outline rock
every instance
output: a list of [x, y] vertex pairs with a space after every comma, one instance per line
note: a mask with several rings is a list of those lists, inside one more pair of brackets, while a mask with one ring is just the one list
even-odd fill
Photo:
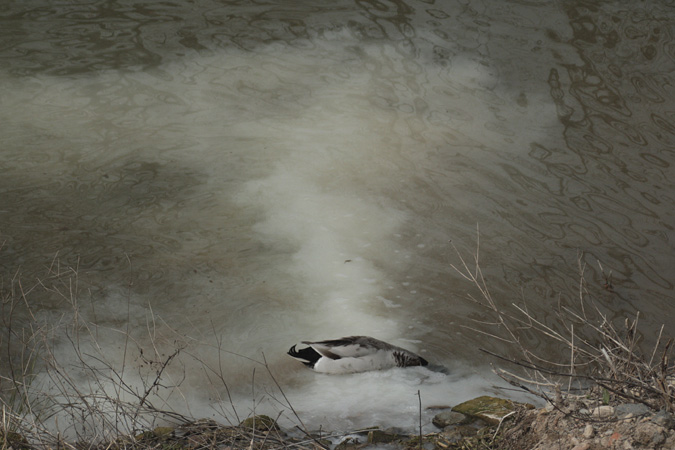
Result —
[[613, 447], [617, 441], [621, 439], [623, 437], [621, 433], [617, 432], [613, 432], [610, 436], [608, 441], [609, 443], [609, 447]]
[[240, 427], [250, 429], [254, 429], [258, 431], [264, 431], [279, 430], [278, 426], [274, 420], [268, 416], [264, 415], [256, 415], [243, 420], [239, 425]]
[[593, 437], [595, 431], [592, 425], [591, 424], [587, 424], [583, 432], [583, 437], [587, 439], [589, 439]]
[[514, 402], [514, 401], [488, 396], [481, 396], [455, 406], [452, 411], [458, 412], [470, 417], [478, 418], [489, 424], [496, 425], [507, 415], [514, 411], [517, 406], [523, 406], [529, 409], [534, 409], [532, 405]]
[[622, 419], [630, 417], [640, 416], [649, 413], [650, 409], [646, 405], [639, 403], [630, 403], [626, 404], [621, 404], [616, 407], [614, 412], [617, 417]]
[[586, 450], [590, 449], [591, 446], [590, 443], [586, 442], [575, 446], [575, 447], [572, 448], [572, 450]]
[[666, 434], [664, 428], [653, 423], [647, 422], [641, 424], [637, 429], [634, 438], [635, 442], [643, 446], [656, 446], [664, 442], [666, 438]]
[[384, 444], [394, 442], [402, 439], [406, 439], [408, 436], [390, 433], [380, 430], [373, 430], [368, 433], [367, 444]]
[[598, 418], [610, 418], [614, 416], [614, 411], [615, 413], [614, 407], [606, 405], [605, 405], [595, 408], [592, 412], [592, 416]]
[[675, 428], [675, 417], [670, 413], [664, 410], [661, 410], [651, 418], [651, 421], [657, 425], [661, 426], [667, 429], [671, 429]]
[[442, 429], [448, 426], [468, 423], [471, 419], [467, 416], [461, 413], [454, 411], [446, 411], [436, 414], [432, 420], [432, 423], [437, 427]]
[[664, 449], [671, 449], [675, 448], [675, 434], [671, 433], [664, 443], [662, 447]]

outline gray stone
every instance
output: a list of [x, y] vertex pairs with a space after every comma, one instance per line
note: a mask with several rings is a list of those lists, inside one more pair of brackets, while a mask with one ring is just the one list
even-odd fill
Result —
[[651, 418], [652, 422], [664, 428], [669, 429], [675, 429], [675, 416], [672, 414], [664, 410], [661, 410]]
[[408, 437], [406, 435], [392, 434], [382, 430], [373, 430], [368, 433], [367, 444], [384, 444], [402, 440]]
[[640, 416], [647, 414], [651, 410], [646, 405], [639, 403], [631, 403], [627, 404], [623, 404], [619, 405], [615, 408], [615, 415], [619, 418], [626, 418], [629, 416], [633, 417]]
[[445, 411], [438, 414], [436, 414], [432, 420], [432, 423], [437, 427], [442, 429], [448, 426], [461, 424], [468, 423], [471, 419], [467, 416], [461, 413], [453, 411]]

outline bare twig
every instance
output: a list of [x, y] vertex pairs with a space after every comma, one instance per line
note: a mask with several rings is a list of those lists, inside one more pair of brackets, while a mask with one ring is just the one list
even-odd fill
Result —
[[[455, 247], [460, 263], [452, 267], [466, 280], [473, 284], [480, 294], [479, 298], [468, 296], [471, 300], [488, 312], [490, 316], [465, 327], [499, 342], [512, 346], [520, 353], [520, 359], [508, 357], [486, 350], [481, 350], [501, 360], [520, 367], [526, 374], [519, 375], [499, 369], [496, 373], [511, 384], [546, 399], [550, 398], [550, 392], [559, 392], [555, 396], [558, 403], [565, 401], [560, 386], [567, 385], [567, 396], [571, 393], [573, 380], [588, 382], [592, 386], [605, 389], [616, 397], [640, 402], [654, 409], [661, 408], [673, 411], [675, 407], [675, 389], [672, 384], [675, 368], [671, 361], [671, 339], [662, 345], [663, 325], [649, 357], [640, 352], [639, 312], [631, 319], [625, 319], [621, 330], [597, 306], [588, 300], [589, 292], [584, 278], [585, 264], [580, 255], [579, 260], [579, 301], [577, 307], [570, 307], [558, 302], [558, 309], [555, 313], [556, 322], [550, 323], [547, 318], [537, 317], [529, 310], [525, 301], [521, 304], [512, 303], [506, 307], [500, 306], [491, 295], [478, 260], [478, 249], [474, 254], [474, 260], [470, 265]], [[528, 345], [530, 337], [525, 337], [524, 332], [535, 336], [536, 342], [568, 349], [569, 361], [565, 362], [547, 356], [538, 346]], [[611, 290], [611, 270], [607, 276], [600, 262], [599, 265], [607, 289]]]

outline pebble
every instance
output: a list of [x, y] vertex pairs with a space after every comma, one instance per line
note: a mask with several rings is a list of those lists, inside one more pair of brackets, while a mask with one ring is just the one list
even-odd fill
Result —
[[652, 436], [651, 442], [656, 446], [662, 443], [666, 440], [666, 436], [665, 433], [660, 432], [656, 431]]
[[613, 416], [614, 414], [614, 409], [612, 406], [604, 405], [593, 409], [592, 414], [594, 417], [603, 418], [609, 418]]
[[655, 447], [663, 443], [666, 439], [666, 430], [662, 427], [652, 423], [645, 423], [637, 429], [637, 432], [634, 437], [634, 440], [645, 446], [649, 445]]
[[584, 430], [583, 435], [584, 438], [589, 439], [594, 436], [594, 429], [592, 425], [591, 424], [587, 424]]
[[661, 410], [651, 418], [652, 422], [662, 427], [667, 428], [675, 428], [675, 418], [672, 414], [665, 411]]
[[572, 450], [587, 450], [591, 447], [590, 443], [586, 442], [581, 444], [580, 444], [572, 448]]
[[628, 417], [639, 416], [649, 413], [650, 409], [646, 405], [639, 403], [628, 403], [616, 406], [615, 413], [617, 417], [624, 419]]
[[433, 416], [432, 423], [439, 428], [443, 429], [448, 426], [453, 425], [467, 423], [470, 419], [465, 415], [457, 412], [451, 411], [445, 411]]

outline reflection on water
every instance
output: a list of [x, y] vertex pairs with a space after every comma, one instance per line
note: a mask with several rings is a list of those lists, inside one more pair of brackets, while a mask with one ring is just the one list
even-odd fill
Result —
[[[395, 2], [267, 3], [258, 5], [210, 1], [191, 3], [116, 1], [61, 5], [50, 2], [10, 2], [0, 9], [0, 36], [1, 234], [0, 262], [6, 275], [19, 268], [24, 278], [42, 274], [57, 253], [61, 265], [77, 265], [81, 291], [92, 305], [86, 317], [104, 326], [130, 327], [136, 337], [146, 336], [149, 311], [190, 342], [203, 361], [217, 362], [216, 340], [228, 351], [253, 358], [264, 355], [289, 389], [308, 383], [317, 396], [323, 389], [283, 354], [296, 341], [367, 333], [422, 352], [425, 358], [454, 367], [483, 364], [474, 348], [500, 346], [457, 325], [479, 313], [465, 295], [472, 290], [449, 266], [457, 261], [453, 245], [473, 252], [479, 225], [482, 263], [495, 299], [507, 304], [525, 297], [537, 314], [549, 314], [553, 304], [576, 301], [579, 257], [585, 262], [593, 296], [603, 310], [619, 318], [640, 310], [647, 331], [666, 321], [672, 329], [673, 204], [671, 163], [675, 139], [673, 8], [665, 5], [481, 1], [429, 2], [408, 0]], [[251, 364], [227, 353], [225, 371], [233, 387], [249, 392]], [[602, 290], [598, 261], [613, 274], [615, 293]], [[56, 320], [64, 309], [38, 298], [45, 320]], [[397, 380], [415, 393], [418, 378]], [[310, 402], [317, 424], [328, 418]], [[447, 387], [448, 403], [464, 397]], [[204, 380], [191, 373], [197, 395]]]

